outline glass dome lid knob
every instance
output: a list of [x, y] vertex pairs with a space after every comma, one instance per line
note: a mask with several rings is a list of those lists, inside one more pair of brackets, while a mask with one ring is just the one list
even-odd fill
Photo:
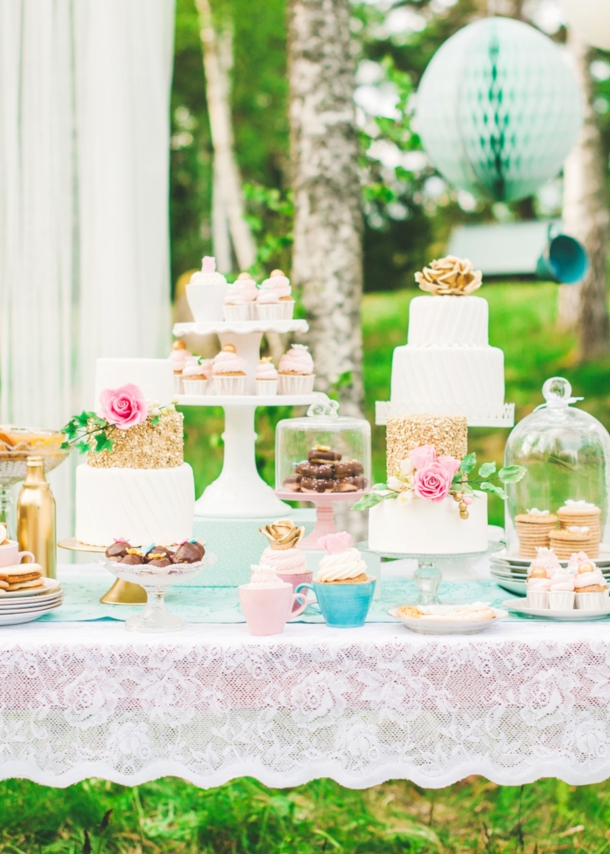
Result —
[[571, 397], [572, 389], [571, 385], [567, 379], [560, 377], [553, 377], [546, 380], [542, 388], [542, 393], [546, 403], [537, 408], [548, 407], [565, 407], [583, 399], [582, 397]]
[[320, 400], [312, 404], [307, 411], [307, 417], [325, 416], [334, 418], [338, 417], [339, 407], [338, 401], [330, 399], [325, 396], [321, 396]]

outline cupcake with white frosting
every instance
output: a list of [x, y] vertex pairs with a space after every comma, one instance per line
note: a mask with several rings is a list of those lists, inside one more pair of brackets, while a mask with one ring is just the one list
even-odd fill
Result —
[[241, 586], [247, 589], [271, 589], [282, 588], [288, 583], [277, 576], [273, 568], [267, 565], [262, 564], [250, 566], [252, 573], [249, 583]]
[[247, 307], [247, 320], [254, 320], [258, 317], [256, 304], [259, 291], [255, 281], [249, 272], [245, 272], [240, 273], [236, 282], [240, 286], [242, 298]]
[[561, 568], [552, 574], [548, 593], [549, 601], [549, 608], [552, 610], [573, 610], [575, 597], [574, 576], [570, 571]]
[[218, 354], [214, 357], [212, 370], [214, 379], [215, 393], [219, 395], [245, 395], [246, 363], [244, 359], [237, 355], [236, 348], [234, 344], [226, 344]]
[[186, 344], [181, 340], [173, 341], [172, 351], [169, 357], [172, 364], [174, 375], [174, 390], [175, 394], [183, 394], [182, 373], [192, 354], [186, 347]]
[[528, 607], [535, 609], [549, 609], [549, 593], [552, 574], [561, 569], [559, 561], [551, 549], [542, 547], [537, 549], [537, 555], [530, 565], [526, 581], [527, 601]]
[[319, 547], [326, 551], [326, 555], [320, 560], [319, 570], [314, 581], [321, 584], [341, 584], [348, 585], [369, 583], [374, 580], [367, 575], [367, 567], [359, 551], [352, 546], [351, 536], [346, 532], [330, 534], [320, 538], [318, 542]]
[[296, 395], [312, 393], [315, 378], [314, 371], [314, 363], [306, 345], [293, 344], [289, 350], [281, 356], [278, 369], [279, 375], [279, 394], [289, 394]]
[[257, 368], [255, 384], [255, 393], [258, 395], [276, 395], [278, 390], [278, 385], [279, 381], [278, 372], [273, 363], [271, 357], [263, 357], [259, 362]]

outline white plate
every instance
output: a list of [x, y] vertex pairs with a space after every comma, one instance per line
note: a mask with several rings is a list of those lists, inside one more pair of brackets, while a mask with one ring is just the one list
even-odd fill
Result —
[[60, 583], [57, 579], [43, 578], [44, 587], [32, 588], [28, 588], [12, 591], [4, 591], [0, 590], [0, 604], [5, 600], [17, 598], [39, 596], [59, 588]]
[[[490, 555], [492, 561], [504, 563], [509, 566], [520, 567], [527, 567], [531, 564], [532, 558], [523, 558], [516, 556], [509, 556], [505, 548]], [[592, 558], [600, 568], [605, 567], [610, 568], [610, 552], [601, 549], [598, 558]], [[560, 560], [561, 566], [567, 566], [569, 560]]]
[[0, 614], [0, 626], [15, 625], [17, 624], [31, 622], [37, 619], [43, 615], [53, 610], [59, 606], [55, 605], [56, 606], [50, 606], [41, 610], [13, 613], [15, 614]]
[[48, 607], [54, 607], [63, 603], [63, 594], [52, 598], [46, 599], [42, 602], [36, 602], [36, 604], [29, 603], [25, 603], [6, 605], [0, 605], [0, 614], [7, 614], [35, 610], [43, 610]]
[[528, 607], [526, 601], [522, 600], [511, 599], [503, 602], [503, 606], [512, 612], [521, 614], [532, 617], [539, 617], [547, 620], [564, 621], [577, 621], [601, 619], [610, 616], [610, 605], [605, 609], [578, 609], [574, 608], [566, 611], [546, 609], [534, 609]]
[[526, 595], [526, 582], [518, 580], [505, 578], [505, 577], [496, 575], [492, 569], [491, 573], [492, 577], [498, 586], [514, 594], [524, 596]]
[[7, 607], [11, 607], [15, 605], [24, 605], [37, 606], [48, 602], [60, 596], [63, 596], [63, 591], [60, 587], [55, 589], [46, 594], [35, 597], [23, 597], [7, 599], [0, 599], [0, 611]]
[[[419, 618], [410, 618], [401, 616], [397, 613], [398, 609], [394, 608], [388, 611], [389, 615], [401, 621], [406, 627], [415, 632], [425, 634], [472, 634], [481, 632], [496, 624], [498, 620], [508, 617], [508, 612], [504, 610], [493, 608], [496, 618], [492, 620], [478, 621], [430, 621]], [[427, 607], [430, 613], [443, 614], [455, 607], [450, 605], [432, 605]]]

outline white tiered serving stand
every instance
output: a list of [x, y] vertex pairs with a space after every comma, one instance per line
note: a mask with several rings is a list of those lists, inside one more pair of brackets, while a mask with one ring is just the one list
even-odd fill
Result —
[[195, 515], [201, 517], [250, 519], [290, 514], [293, 509], [277, 497], [272, 488], [261, 479], [256, 468], [255, 457], [256, 434], [254, 427], [255, 409], [260, 406], [308, 406], [326, 396], [322, 394], [261, 396], [255, 394], [255, 378], [260, 355], [261, 339], [266, 332], [285, 333], [308, 331], [306, 320], [283, 320], [276, 321], [208, 322], [179, 323], [174, 325], [173, 334], [178, 338], [188, 335], [218, 335], [221, 345], [233, 344], [237, 352], [246, 362], [246, 395], [230, 396], [207, 394], [198, 396], [180, 395], [177, 402], [181, 406], [221, 406], [225, 413], [225, 429], [222, 435], [224, 443], [224, 462], [220, 476], [207, 487], [195, 506]]

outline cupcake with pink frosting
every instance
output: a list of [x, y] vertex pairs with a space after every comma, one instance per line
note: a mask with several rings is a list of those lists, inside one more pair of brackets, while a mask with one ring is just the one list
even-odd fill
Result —
[[186, 344], [181, 340], [177, 340], [173, 342], [172, 349], [169, 358], [172, 364], [174, 375], [174, 390], [175, 394], [183, 394], [182, 377], [182, 372], [192, 354], [186, 347]]
[[313, 575], [308, 566], [304, 552], [297, 547], [305, 532], [304, 527], [297, 526], [289, 519], [281, 519], [258, 530], [269, 540], [269, 546], [263, 552], [260, 559], [260, 564], [273, 568], [281, 579], [292, 584], [294, 591], [299, 584], [312, 582]]
[[218, 354], [213, 358], [212, 371], [214, 379], [215, 393], [219, 395], [245, 395], [246, 369], [246, 361], [238, 355], [234, 344], [226, 344]]
[[254, 320], [258, 318], [257, 309], [257, 298], [259, 291], [255, 281], [249, 272], [243, 272], [239, 274], [236, 284], [239, 283], [242, 297], [248, 309], [247, 320]]
[[224, 319], [229, 322], [242, 321], [248, 320], [249, 314], [249, 308], [243, 295], [243, 291], [238, 280], [229, 286], [224, 302]]
[[259, 320], [290, 320], [293, 316], [295, 302], [291, 295], [290, 281], [281, 270], [277, 269], [272, 271], [269, 278], [263, 281], [257, 295], [257, 312]]
[[549, 608], [552, 610], [569, 610], [573, 609], [575, 596], [574, 589], [574, 575], [568, 570], [561, 568], [551, 575], [549, 591]]
[[255, 393], [258, 395], [276, 395], [278, 390], [278, 373], [270, 357], [263, 357], [259, 362], [257, 368], [255, 384]]
[[576, 609], [607, 609], [609, 604], [609, 594], [608, 585], [601, 571], [594, 562], [583, 551], [572, 555], [567, 567], [574, 572], [575, 605]]
[[279, 394], [308, 394], [312, 393], [315, 378], [313, 360], [306, 345], [293, 344], [289, 350], [280, 358], [279, 369]]
[[212, 368], [211, 360], [205, 360], [198, 356], [194, 356], [189, 359], [183, 370], [182, 379], [185, 394], [190, 395], [205, 395], [208, 383]]
[[561, 566], [554, 552], [547, 548], [538, 548], [536, 558], [531, 562], [526, 580], [527, 600], [528, 607], [535, 609], [549, 609], [549, 593], [552, 575], [559, 570], [561, 570]]

